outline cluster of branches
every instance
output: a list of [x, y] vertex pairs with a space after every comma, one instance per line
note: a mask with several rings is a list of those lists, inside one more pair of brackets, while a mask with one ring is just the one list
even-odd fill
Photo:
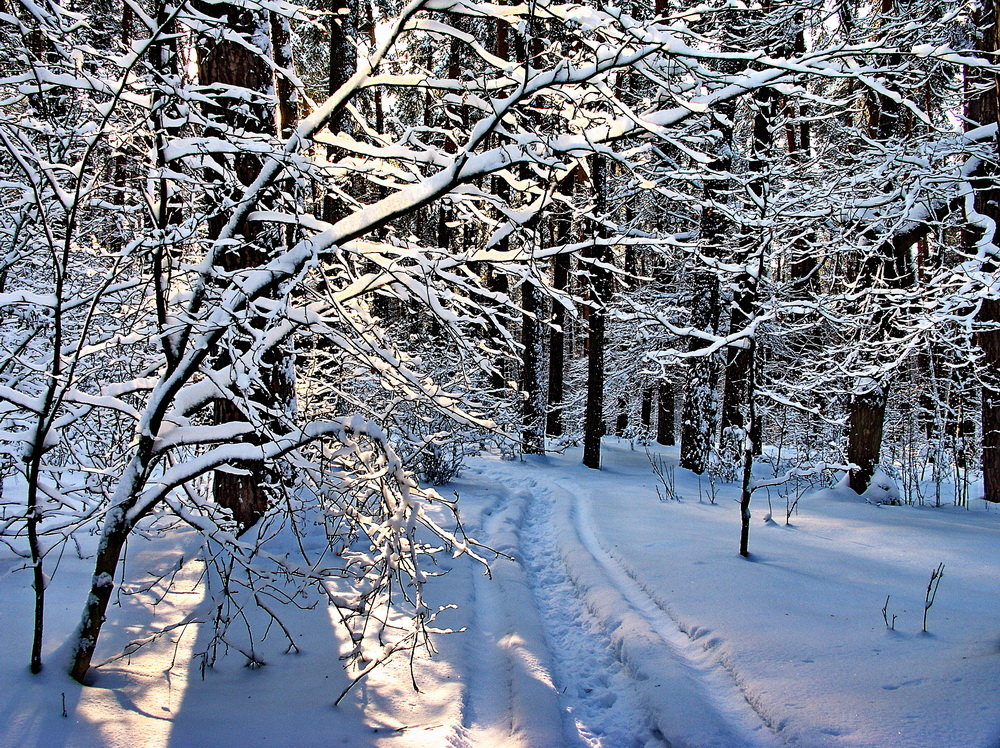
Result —
[[[69, 668], [77, 680], [86, 680], [129, 535], [180, 521], [244, 570], [244, 585], [269, 613], [258, 580], [304, 579], [341, 610], [362, 672], [383, 658], [363, 652], [370, 637], [383, 653], [422, 643], [435, 614], [423, 600], [424, 557], [442, 549], [481, 556], [438, 512], [451, 506], [417, 482], [407, 462], [458, 429], [467, 441], [500, 429], [526, 452], [541, 451], [546, 436], [584, 438], [586, 465], [600, 467], [600, 440], [609, 414], [629, 408], [630, 392], [605, 400], [605, 391], [634, 367], [612, 367], [608, 336], [657, 394], [661, 440], [673, 440], [674, 390], [682, 382], [681, 465], [702, 472], [720, 433], [714, 401], [722, 367], [721, 430], [734, 435], [744, 470], [744, 553], [753, 464], [767, 413], [788, 407], [827, 423], [843, 423], [835, 398], [848, 402], [852, 484], [863, 491], [877, 464], [889, 380], [924, 355], [938, 369], [988, 370], [996, 355], [996, 276], [991, 195], [995, 136], [994, 28], [960, 4], [794, 3], [612, 6], [540, 2], [521, 5], [432, 0], [372, 4], [340, 0], [309, 6], [278, 0], [96, 0], [83, 12], [50, 0], [0, 3], [0, 191], [0, 308], [5, 346], [0, 368], [0, 437], [8, 470], [22, 475], [25, 496], [5, 499], [0, 540], [25, 557], [37, 593], [32, 669], [40, 669], [46, 560], [81, 529], [100, 527], [93, 577]], [[295, 561], [267, 550], [279, 527], [304, 537], [306, 525], [325, 528], [325, 551]], [[564, 373], [586, 357], [581, 408]], [[398, 633], [385, 604], [405, 610], [413, 625]], [[995, 386], [975, 377], [996, 418]], [[653, 397], [644, 394], [641, 421], [650, 423]]]

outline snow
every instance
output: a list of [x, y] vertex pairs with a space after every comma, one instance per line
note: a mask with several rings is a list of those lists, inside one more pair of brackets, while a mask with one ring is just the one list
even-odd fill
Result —
[[[979, 502], [970, 509], [877, 505], [840, 486], [804, 496], [790, 526], [760, 520], [769, 513], [764, 488], [755, 493], [749, 560], [738, 557], [737, 485], [722, 485], [717, 504], [701, 503], [697, 475], [676, 470], [677, 501], [658, 501], [655, 476], [643, 448], [605, 438], [603, 470], [580, 467], [579, 449], [513, 463], [490, 456], [471, 459], [461, 478], [441, 493], [458, 492], [467, 530], [506, 556], [493, 560], [492, 579], [467, 557], [438, 560], [446, 574], [427, 583], [430, 606], [458, 603], [458, 609], [441, 613], [436, 625], [465, 632], [436, 636], [437, 655], [416, 654], [414, 693], [407, 658], [399, 656], [350, 692], [336, 709], [333, 702], [349, 681], [338, 658], [352, 646], [324, 606], [282, 611], [300, 652], [290, 655], [280, 632], [271, 630], [254, 652], [267, 666], [251, 669], [235, 650], [203, 673], [195, 654], [204, 649], [212, 628], [202, 624], [207, 598], [195, 534], [183, 530], [159, 539], [130, 541], [124, 590], [116, 599], [95, 661], [115, 657], [132, 641], [148, 638], [151, 623], [170, 628], [164, 635], [99, 668], [95, 686], [81, 688], [59, 669], [93, 569], [68, 548], [49, 586], [45, 671], [34, 677], [26, 670], [31, 620], [30, 570], [6, 548], [0, 550], [0, 627], [7, 641], [0, 651], [0, 746], [269, 745], [632, 746], [651, 745], [732, 746], [996, 746], [1000, 734], [1000, 511]], [[922, 633], [924, 597], [931, 570], [946, 565], [939, 592]], [[143, 592], [143, 580], [175, 572], [176, 588], [164, 597], [160, 584]], [[653, 454], [675, 463], [676, 449], [652, 446]], [[248, 622], [263, 632], [267, 616], [256, 612]], [[892, 630], [881, 619], [888, 595], [887, 615], [897, 617]], [[6, 498], [24, 487], [8, 478]], [[83, 554], [91, 552], [95, 539], [84, 537]]]

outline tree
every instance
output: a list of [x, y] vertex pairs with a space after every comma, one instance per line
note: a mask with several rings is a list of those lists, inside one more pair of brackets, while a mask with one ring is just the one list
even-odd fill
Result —
[[[1000, 301], [995, 288], [985, 286], [976, 319], [978, 329], [977, 340], [982, 356], [981, 366], [983, 373], [981, 390], [982, 466], [985, 500], [1000, 503], [1000, 382], [996, 375], [1000, 368]], [[996, 227], [1000, 218], [1000, 190], [997, 185], [996, 169], [984, 165], [984, 174], [971, 182], [974, 193], [970, 222], [979, 235], [974, 245], [976, 259], [985, 280], [996, 277], [999, 271]], [[997, 73], [985, 71], [970, 75], [970, 94], [966, 103], [966, 116], [970, 128], [975, 124], [991, 126], [997, 123], [1000, 110]], [[1000, 47], [1000, 8], [994, 0], [984, 0], [974, 16], [977, 31], [976, 50], [984, 57], [993, 56]], [[995, 134], [993, 143], [995, 155], [997, 150]]]
[[611, 292], [611, 279], [604, 224], [606, 219], [608, 182], [607, 177], [607, 165], [601, 157], [592, 157], [590, 164], [591, 186], [594, 199], [592, 226], [593, 243], [586, 255], [588, 261], [590, 306], [587, 321], [587, 391], [584, 422], [584, 444], [583, 465], [593, 469], [601, 469], [601, 439], [604, 435], [604, 405], [606, 313], [605, 309]]
[[[258, 490], [257, 477], [280, 474], [282, 460], [294, 461], [300, 479], [319, 487], [332, 482], [366, 510], [338, 509], [353, 531], [380, 538], [375, 555], [365, 560], [378, 584], [354, 594], [373, 601], [393, 589], [410, 589], [415, 631], [397, 640], [411, 644], [434, 616], [421, 606], [418, 525], [449, 538], [422, 508], [435, 494], [419, 492], [378, 424], [358, 412], [324, 418], [284, 406], [274, 377], [286, 374], [286, 344], [296, 335], [323, 336], [337, 353], [342, 371], [375, 370], [388, 409], [402, 396], [426, 401], [461, 422], [487, 423], [461, 408], [464, 396], [425, 380], [370, 318], [369, 297], [377, 293], [426, 308], [461, 341], [464, 326], [490, 323], [494, 313], [478, 301], [489, 294], [465, 268], [471, 263], [516, 264], [531, 260], [519, 248], [501, 257], [489, 249], [441, 254], [393, 229], [440, 197], [450, 196], [457, 211], [478, 221], [477, 202], [494, 198], [476, 187], [516, 163], [540, 164], [558, 172], [562, 158], [591, 153], [593, 141], [610, 137], [604, 124], [560, 142], [527, 127], [519, 137], [490, 142], [499, 124], [548, 91], [571, 90], [656, 52], [658, 46], [640, 38], [623, 50], [621, 24], [612, 20], [612, 38], [567, 64], [562, 57], [543, 70], [522, 65], [520, 78], [489, 54], [476, 53], [490, 84], [378, 71], [406, 33], [442, 34], [478, 49], [463, 31], [431, 21], [422, 2], [413, 2], [388, 22], [387, 35], [373, 47], [360, 41], [357, 70], [290, 133], [276, 131], [269, 35], [272, 7], [249, 1], [174, 8], [168, 17], [143, 17], [145, 30], [133, 56], [83, 60], [87, 75], [51, 76], [52, 66], [9, 80], [41, 102], [72, 96], [98, 104], [105, 116], [95, 129], [80, 129], [61, 165], [36, 143], [63, 138], [60, 130], [21, 138], [19, 117], [4, 120], [6, 157], [19, 169], [26, 209], [86, 215], [89, 225], [103, 225], [138, 205], [150, 206], [159, 223], [138, 222], [120, 266], [82, 297], [106, 312], [100, 328], [74, 328], [74, 354], [80, 362], [102, 357], [132, 363], [105, 376], [82, 380], [79, 366], [59, 369], [47, 422], [59, 429], [38, 437], [40, 446], [63, 441], [89, 418], [117, 412], [136, 437], [116, 453], [122, 460], [91, 466], [103, 475], [101, 541], [71, 667], [72, 676], [85, 681], [103, 623], [126, 539], [155, 511], [168, 510], [214, 540], [252, 575], [255, 557], [303, 575], [235, 534], [252, 523], [200, 495], [197, 481], [213, 472], [242, 475], [248, 490]], [[478, 106], [474, 127], [452, 129], [456, 148], [405, 145], [390, 132], [356, 138], [342, 130], [321, 132], [340, 115], [360, 116], [350, 103], [371, 88], [402, 85], [445, 97], [467, 85], [471, 95], [493, 97]], [[118, 126], [131, 122], [148, 101], [157, 107], [143, 136], [159, 143], [157, 161], [144, 163], [148, 180], [128, 187], [123, 206], [91, 198], [106, 187], [95, 155]], [[305, 211], [296, 196], [280, 188], [293, 179], [331, 187], [323, 180], [357, 172], [360, 163], [378, 191], [342, 181], [332, 188], [349, 198], [347, 214], [330, 224]], [[238, 69], [206, 47], [198, 84], [179, 78], [152, 50], [167, 48], [189, 30], [237, 47]], [[88, 277], [94, 260], [79, 250], [82, 234], [74, 218], [33, 224], [34, 235], [45, 241], [45, 226], [60, 225], [64, 261], [59, 274]], [[46, 36], [58, 40], [81, 28], [58, 8], [41, 19]], [[23, 383], [3, 391], [15, 419], [36, 409]], [[140, 310], [134, 336], [117, 337], [110, 322], [123, 316], [121, 304]], [[124, 291], [144, 288], [151, 271], [162, 294], [135, 303]], [[323, 452], [337, 456], [345, 474], [307, 467]], [[336, 148], [336, 164], [316, 164], [309, 151], [315, 143]], [[373, 615], [377, 605], [345, 603], [345, 621]], [[27, 254], [8, 255], [11, 278], [26, 279]], [[338, 385], [342, 403], [364, 407], [347, 380]], [[54, 521], [50, 508], [26, 512], [36, 527]], [[66, 294], [46, 307], [63, 324]], [[145, 184], [159, 184], [166, 201], [146, 200]], [[44, 341], [51, 352], [67, 350], [59, 336]], [[77, 70], [77, 59], [67, 52], [57, 64]], [[296, 227], [294, 243], [285, 242], [288, 226]], [[209, 417], [220, 401], [226, 417]], [[368, 489], [366, 475], [385, 476]], [[194, 92], [201, 106], [185, 106]], [[393, 517], [389, 534], [378, 529]]]

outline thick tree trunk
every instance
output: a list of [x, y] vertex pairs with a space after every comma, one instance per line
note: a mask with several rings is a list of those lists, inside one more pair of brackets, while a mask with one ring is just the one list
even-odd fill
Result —
[[848, 461], [858, 466], [849, 476], [849, 485], [858, 494], [864, 493], [868, 487], [879, 461], [887, 399], [887, 391], [882, 387], [873, 383], [872, 389], [854, 395], [851, 400], [848, 423]]
[[[714, 444], [717, 419], [716, 387], [719, 377], [719, 367], [716, 355], [702, 355], [689, 358], [688, 370], [683, 387], [680, 444], [680, 466], [701, 475], [708, 466], [709, 457]], [[690, 282], [693, 288], [693, 295], [690, 302], [692, 327], [714, 333], [717, 329], [720, 313], [719, 284], [717, 276], [711, 272], [690, 273]], [[707, 344], [693, 337], [688, 347], [692, 352], [704, 349]]]
[[271, 32], [274, 61], [279, 71], [275, 78], [275, 91], [278, 104], [278, 131], [283, 139], [288, 139], [294, 132], [299, 120], [299, 94], [290, 75], [293, 73], [293, 52], [290, 22], [288, 18], [272, 11], [271, 16]]
[[[220, 84], [242, 90], [265, 93], [274, 89], [274, 74], [262, 55], [270, 55], [270, 48], [254, 52], [241, 44], [222, 38], [204, 42], [198, 47], [199, 82], [204, 85]], [[251, 461], [234, 470], [219, 470], [214, 472], [214, 498], [219, 505], [230, 509], [241, 533], [254, 525], [266, 510], [269, 501], [267, 487], [279, 478], [261, 462]], [[276, 132], [275, 112], [264, 102], [239, 100], [240, 106], [228, 106], [224, 96], [218, 96], [214, 103], [206, 106], [206, 112], [222, 125], [273, 136]], [[228, 31], [237, 33], [257, 44], [270, 39], [271, 23], [265, 12], [243, 8], [227, 3], [211, 3], [197, 2], [197, 10], [219, 21]], [[235, 233], [247, 240], [236, 249], [223, 254], [220, 265], [229, 271], [253, 267], [265, 262], [269, 254], [267, 244], [275, 239], [260, 237], [258, 226], [245, 220]], [[290, 402], [289, 364], [279, 355], [263, 363], [269, 382], [263, 383], [261, 391], [235, 393], [271, 406]], [[234, 174], [242, 185], [249, 185], [259, 171], [261, 160], [257, 154], [241, 153], [234, 157]], [[217, 423], [247, 420], [236, 400], [227, 399], [216, 402], [215, 417]], [[214, 237], [220, 233], [228, 218], [222, 209], [209, 219], [209, 229]]]
[[[981, 366], [984, 373], [981, 384], [982, 469], [984, 484], [984, 500], [1000, 503], [1000, 302], [995, 298], [985, 298], [982, 303], [977, 319], [980, 329], [976, 337], [983, 356]], [[966, 110], [969, 125], [997, 123], [1000, 118], [1000, 83], [996, 74], [971, 69], [969, 82], [985, 87], [967, 101]], [[995, 245], [999, 240], [995, 227], [1000, 224], [1000, 189], [997, 185], [998, 170], [994, 163], [982, 179], [974, 181], [976, 211], [992, 220], [995, 234], [988, 239]], [[984, 56], [995, 62], [996, 50], [1000, 49], [1000, 1], [987, 0], [977, 14], [976, 25], [981, 33], [976, 46]], [[1000, 268], [1000, 258], [994, 254], [986, 258], [983, 270], [995, 274]], [[1000, 138], [994, 138], [995, 153], [1000, 154]]]
[[615, 421], [615, 436], [622, 437], [628, 428], [629, 417], [628, 416], [628, 402], [623, 398], [619, 398], [617, 402], [617, 413]]
[[710, 355], [693, 359], [689, 367], [684, 386], [684, 398], [682, 410], [680, 466], [701, 475], [707, 468], [715, 437], [717, 407], [715, 393], [715, 386], [718, 379], [718, 367], [715, 358]]
[[[359, 17], [358, 10], [358, 0], [327, 0], [330, 13], [328, 20], [330, 26], [327, 93], [331, 95], [341, 88], [356, 71], [357, 51], [352, 41], [356, 36]], [[348, 211], [342, 200], [335, 195], [327, 193], [322, 197], [322, 216], [325, 221], [333, 223], [346, 216]], [[327, 126], [331, 132], [338, 133], [347, 129], [348, 119], [342, 110], [330, 118]], [[327, 158], [331, 161], [337, 160], [338, 151], [330, 145], [327, 149]]]
[[651, 426], [652, 418], [653, 388], [649, 387], [642, 388], [640, 411], [640, 421], [642, 429], [647, 432]]

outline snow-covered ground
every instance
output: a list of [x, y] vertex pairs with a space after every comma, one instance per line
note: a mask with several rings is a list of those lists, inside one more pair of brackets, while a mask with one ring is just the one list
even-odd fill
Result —
[[[434, 599], [461, 605], [439, 622], [467, 632], [437, 638], [438, 654], [415, 661], [419, 693], [412, 691], [409, 662], [401, 659], [376, 672], [335, 708], [331, 704], [347, 682], [338, 659], [343, 643], [323, 609], [292, 614], [301, 653], [284, 655], [285, 642], [272, 632], [260, 650], [267, 666], [249, 671], [240, 657], [226, 658], [206, 674], [188, 658], [204, 635], [197, 625], [180, 628], [129, 658], [104, 666], [95, 687], [79, 688], [52, 664], [39, 677], [27, 674], [31, 594], [28, 573], [6, 573], [17, 565], [9, 555], [0, 556], [0, 746], [177, 745], [413, 745], [488, 746], [629, 745], [1000, 746], [1000, 511], [977, 502], [971, 509], [877, 506], [839, 488], [803, 497], [791, 526], [762, 520], [768, 509], [764, 497], [755, 497], [750, 560], [739, 557], [736, 487], [724, 485], [715, 504], [700, 502], [697, 478], [677, 470], [678, 501], [660, 502], [649, 460], [641, 449], [606, 439], [605, 466], [599, 473], [579, 466], [579, 451], [513, 463], [487, 457], [472, 460], [456, 485], [466, 524], [492, 547], [515, 558], [495, 561], [492, 580], [466, 558], [449, 561], [451, 572], [435, 582]], [[135, 595], [113, 610], [101, 656], [110, 656], [152, 619], [161, 624], [179, 620], [199, 603], [199, 565], [191, 560], [177, 574], [178, 590], [154, 607]], [[51, 664], [77, 621], [89, 569], [67, 552], [50, 590], [47, 647]], [[181, 534], [171, 541], [133, 542], [127, 567], [140, 577], [144, 569], [169, 567], [194, 540]], [[926, 634], [921, 631], [925, 592], [932, 568], [946, 564]], [[896, 628], [888, 630], [881, 617], [887, 596]], [[677, 458], [673, 449], [656, 448], [669, 461]]]

